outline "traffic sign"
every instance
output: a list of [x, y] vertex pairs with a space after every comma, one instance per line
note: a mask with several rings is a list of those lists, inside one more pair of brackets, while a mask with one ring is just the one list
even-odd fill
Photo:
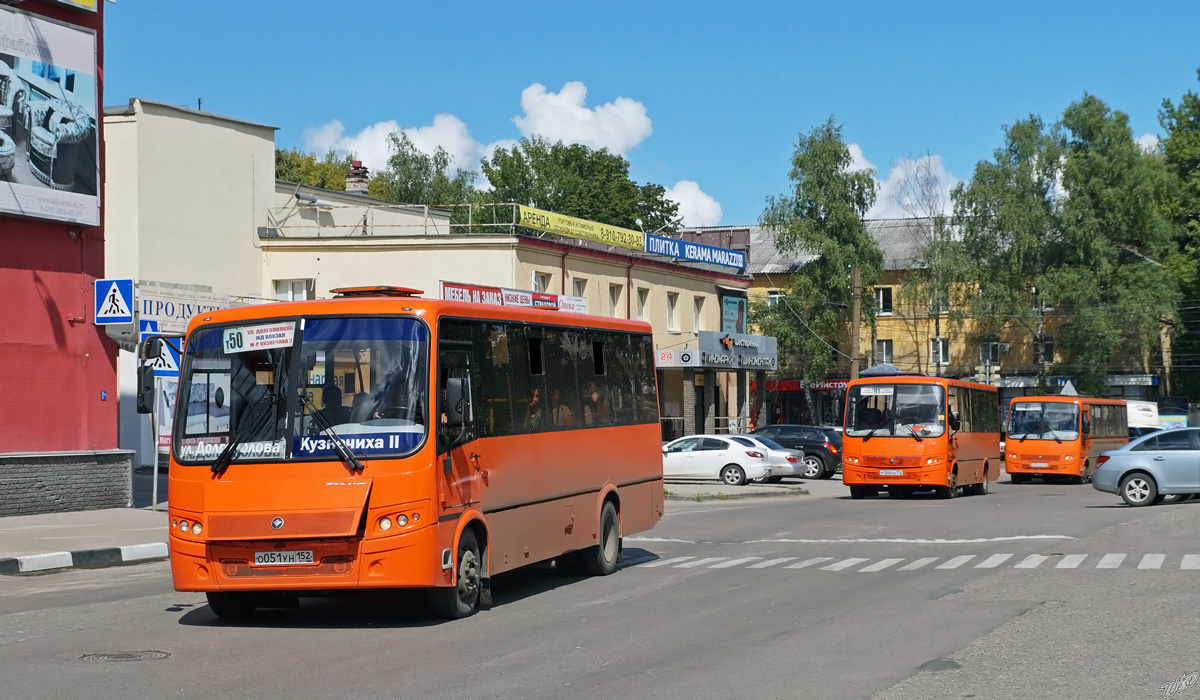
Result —
[[[177, 347], [181, 348], [182, 338], [174, 337], [163, 337], [161, 345], [162, 349], [158, 357], [147, 357], [142, 365], [154, 367], [154, 377], [179, 378], [181, 354]], [[158, 322], [142, 320], [139, 324], [139, 342], [145, 342], [148, 337], [155, 336], [160, 336]]]
[[94, 312], [94, 321], [96, 325], [113, 325], [134, 323], [134, 283], [132, 279], [102, 279], [95, 282]]

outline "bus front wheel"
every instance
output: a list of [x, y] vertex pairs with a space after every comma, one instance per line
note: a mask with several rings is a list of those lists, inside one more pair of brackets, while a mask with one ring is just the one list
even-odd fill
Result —
[[460, 534], [456, 560], [456, 585], [451, 587], [435, 588], [430, 591], [434, 608], [439, 616], [449, 619], [459, 619], [471, 616], [479, 610], [483, 565], [477, 539], [473, 529], [467, 528]]
[[254, 614], [258, 607], [258, 600], [252, 592], [207, 592], [206, 597], [211, 611], [219, 618], [232, 620], [245, 619]]
[[957, 475], [953, 473], [948, 476], [949, 486], [941, 486], [937, 487], [937, 492], [939, 497], [945, 499], [954, 499], [958, 494]]

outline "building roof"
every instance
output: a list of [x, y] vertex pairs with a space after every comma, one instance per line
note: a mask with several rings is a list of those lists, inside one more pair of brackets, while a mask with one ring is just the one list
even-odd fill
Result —
[[136, 114], [135, 103], [139, 102], [146, 105], [178, 111], [182, 113], [247, 125], [277, 131], [278, 127], [266, 125], [209, 112], [193, 109], [188, 107], [135, 97], [130, 99], [128, 105], [103, 107], [103, 116], [132, 116]]
[[[864, 224], [883, 252], [884, 270], [909, 270], [919, 257], [929, 235], [930, 218], [904, 218], [866, 220]], [[756, 226], [750, 228], [750, 247], [747, 271], [752, 274], [792, 274], [809, 262], [817, 258], [818, 254], [805, 252], [789, 254], [782, 253], [777, 249], [773, 232]]]

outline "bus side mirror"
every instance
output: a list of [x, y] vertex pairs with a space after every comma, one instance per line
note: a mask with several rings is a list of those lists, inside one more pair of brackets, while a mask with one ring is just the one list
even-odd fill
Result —
[[951, 429], [955, 430], [959, 430], [960, 426], [960, 417], [958, 411], [951, 411], [949, 415], [949, 422]]
[[142, 366], [138, 368], [137, 377], [137, 385], [136, 404], [137, 412], [141, 414], [150, 414], [153, 410], [155, 395], [155, 379], [153, 366]]
[[1089, 417], [1085, 416], [1082, 419], [1082, 426], [1081, 424], [1082, 433], [1086, 435], [1090, 433], [1090, 421]]
[[469, 380], [465, 378], [448, 378], [445, 389], [446, 395], [443, 410], [446, 419], [444, 425], [448, 427], [460, 427], [470, 421], [471, 415], [470, 393]]

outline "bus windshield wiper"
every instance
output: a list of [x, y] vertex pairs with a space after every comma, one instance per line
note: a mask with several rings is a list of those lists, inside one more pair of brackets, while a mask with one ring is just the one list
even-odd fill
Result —
[[870, 430], [867, 435], [863, 439], [864, 443], [874, 436], [875, 432], [882, 428], [885, 421], [890, 422], [892, 417], [890, 409], [885, 409], [882, 414], [880, 424]]
[[266, 411], [259, 414], [257, 419], [250, 429], [246, 431], [244, 423], [248, 420], [248, 417], [256, 414], [264, 402], [269, 403], [273, 410], [278, 402], [274, 391], [270, 391], [259, 398], [239, 420], [239, 425], [222, 451], [215, 459], [210, 469], [212, 473], [220, 476], [226, 471], [232, 460], [238, 447], [243, 441], [246, 435], [257, 434], [265, 424], [266, 419], [272, 415], [274, 411]]
[[310, 411], [310, 417], [317, 422], [323, 433], [327, 435], [334, 446], [334, 450], [342, 461], [353, 471], [363, 471], [365, 467], [336, 432], [326, 418], [317, 410], [315, 403], [307, 393], [301, 390], [301, 399]]

